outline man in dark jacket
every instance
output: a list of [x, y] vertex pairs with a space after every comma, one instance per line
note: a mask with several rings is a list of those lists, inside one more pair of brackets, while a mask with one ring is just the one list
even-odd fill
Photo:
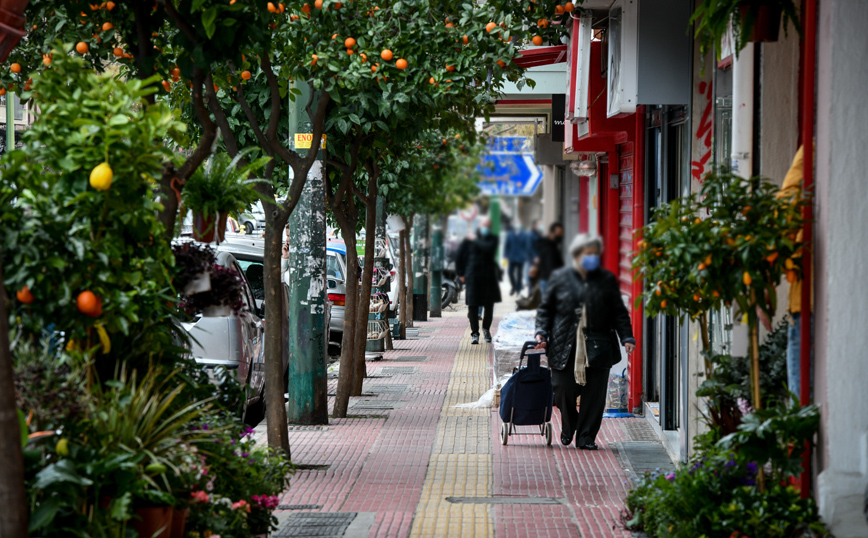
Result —
[[466, 301], [471, 330], [472, 344], [479, 344], [479, 308], [483, 307], [484, 311], [482, 327], [486, 343], [492, 341], [490, 330], [493, 318], [493, 305], [501, 301], [499, 282], [499, 270], [496, 259], [498, 237], [490, 233], [490, 219], [484, 218], [480, 224], [476, 239], [471, 242], [463, 244], [457, 257], [456, 273], [466, 284]]
[[504, 254], [508, 262], [508, 272], [511, 288], [510, 295], [520, 295], [523, 287], [524, 271], [524, 265], [527, 260], [529, 254], [526, 234], [521, 228], [513, 227], [507, 234]]
[[538, 264], [539, 270], [540, 288], [544, 294], [548, 281], [554, 271], [562, 267], [564, 263], [561, 251], [561, 245], [564, 234], [564, 226], [559, 222], [555, 222], [549, 228], [548, 236], [539, 239], [535, 246], [539, 260]]
[[[548, 362], [552, 370], [552, 379], [556, 405], [561, 412], [562, 424], [561, 442], [567, 446], [575, 435], [577, 447], [588, 450], [596, 450], [595, 438], [600, 428], [605, 408], [609, 369], [620, 361], [618, 338], [628, 354], [633, 352], [635, 344], [629, 314], [621, 296], [618, 280], [614, 274], [600, 266], [601, 238], [582, 233], [574, 239], [569, 250], [575, 263], [553, 273], [536, 316], [536, 339], [547, 351]], [[583, 327], [583, 343], [577, 340], [580, 322]], [[581, 395], [580, 411], [576, 411], [576, 400]], [[582, 311], [586, 317], [581, 321]]]

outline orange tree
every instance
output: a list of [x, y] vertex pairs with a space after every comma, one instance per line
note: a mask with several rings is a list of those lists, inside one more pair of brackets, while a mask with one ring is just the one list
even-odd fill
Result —
[[776, 287], [784, 275], [791, 281], [798, 275], [797, 256], [803, 245], [795, 238], [802, 225], [801, 210], [805, 200], [776, 196], [777, 186], [761, 178], [744, 179], [724, 169], [705, 176], [700, 193], [663, 205], [655, 211], [653, 221], [642, 230], [643, 236], [634, 260], [634, 270], [648, 283], [643, 298], [647, 315], [686, 315], [700, 323], [707, 378], [712, 377], [707, 312], [737, 304], [747, 318], [750, 331], [751, 382], [753, 406], [758, 409], [762, 406], [759, 391], [758, 334], [758, 311], [772, 317], [777, 307]]

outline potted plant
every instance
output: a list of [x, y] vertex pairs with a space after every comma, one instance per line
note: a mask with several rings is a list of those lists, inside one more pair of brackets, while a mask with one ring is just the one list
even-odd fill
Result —
[[234, 159], [223, 153], [213, 155], [206, 167], [200, 167], [186, 182], [182, 196], [184, 207], [193, 212], [193, 235], [196, 240], [208, 243], [216, 239], [218, 243], [222, 241], [225, 233], [226, 219], [230, 216], [237, 217], [252, 206], [260, 198], [254, 188], [257, 181], [249, 178], [271, 160], [265, 156], [241, 167], [238, 163], [253, 150], [248, 149], [239, 153]]
[[211, 289], [210, 273], [215, 261], [215, 255], [212, 249], [194, 242], [189, 242], [173, 245], [172, 249], [175, 257], [175, 266], [176, 272], [173, 282], [176, 289], [187, 295], [205, 292]]
[[719, 60], [721, 40], [732, 27], [734, 53], [738, 54], [748, 42], [768, 42], [777, 40], [782, 16], [784, 16], [784, 29], [786, 34], [789, 22], [793, 24], [797, 31], [801, 34], [801, 28], [796, 6], [793, 0], [705, 0], [697, 5], [690, 22], [695, 25], [695, 37], [700, 40], [700, 51], [703, 56], [709, 51], [716, 47]]
[[228, 316], [232, 311], [239, 315], [246, 310], [242, 297], [244, 283], [241, 276], [234, 270], [216, 264], [212, 266], [210, 280], [212, 288], [208, 291], [189, 296], [182, 301], [181, 306], [190, 316], [201, 312], [204, 317], [221, 317]]

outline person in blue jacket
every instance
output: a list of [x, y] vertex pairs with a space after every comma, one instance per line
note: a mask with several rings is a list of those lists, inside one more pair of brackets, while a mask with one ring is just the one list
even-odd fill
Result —
[[508, 262], [508, 274], [511, 286], [510, 295], [520, 295], [523, 287], [524, 271], [524, 265], [528, 257], [528, 250], [527, 237], [525, 231], [515, 226], [510, 229], [507, 235], [505, 249], [505, 256]]

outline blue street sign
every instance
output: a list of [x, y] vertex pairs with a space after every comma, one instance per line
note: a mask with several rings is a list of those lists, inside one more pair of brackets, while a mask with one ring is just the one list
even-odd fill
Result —
[[495, 137], [489, 141], [488, 151], [483, 157], [483, 161], [478, 167], [484, 180], [477, 184], [484, 195], [490, 195], [532, 196], [541, 182], [542, 170], [534, 161], [529, 137]]

